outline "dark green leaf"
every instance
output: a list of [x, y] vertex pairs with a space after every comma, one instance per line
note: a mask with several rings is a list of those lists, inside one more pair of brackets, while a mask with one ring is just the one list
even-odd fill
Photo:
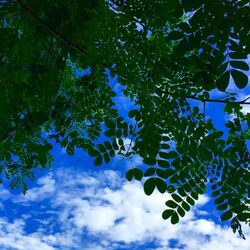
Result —
[[160, 178], [156, 178], [155, 180], [156, 182], [156, 186], [160, 193], [165, 193], [167, 188], [167, 186], [165, 182], [161, 179]]
[[227, 203], [223, 203], [223, 204], [217, 206], [217, 210], [226, 210], [228, 208], [228, 204]]
[[102, 163], [102, 156], [101, 155], [97, 157], [94, 161], [94, 165], [97, 166], [101, 165]]
[[177, 209], [178, 214], [182, 217], [186, 216], [185, 215], [185, 212], [182, 208], [182, 207], [179, 206]]
[[165, 202], [166, 206], [167, 206], [171, 208], [177, 208], [178, 206], [179, 205], [175, 202], [171, 200], [169, 200]]
[[149, 168], [144, 172], [144, 176], [151, 176], [155, 174], [156, 170], [155, 168]]
[[190, 211], [190, 205], [188, 205], [188, 202], [187, 204], [184, 200], [181, 205], [183, 206], [181, 207], [185, 209], [185, 211]]
[[170, 167], [170, 163], [168, 161], [164, 160], [157, 160], [158, 166], [163, 168], [167, 168]]
[[173, 224], [177, 224], [179, 221], [179, 217], [177, 213], [175, 212], [174, 212], [171, 217], [171, 223]]
[[221, 216], [221, 220], [224, 221], [231, 219], [233, 215], [231, 211], [231, 210], [224, 212]]
[[234, 81], [237, 87], [241, 89], [247, 86], [248, 82], [248, 78], [247, 75], [240, 71], [236, 70], [231, 70], [231, 74]]
[[182, 202], [183, 201], [181, 197], [180, 196], [176, 194], [173, 194], [171, 195], [173, 199], [177, 202]]
[[143, 162], [148, 165], [155, 165], [156, 163], [156, 159], [152, 158], [144, 158]]
[[249, 213], [245, 212], [247, 213], [241, 213], [237, 215], [237, 219], [240, 221], [245, 222], [249, 220], [250, 218], [250, 213], [248, 212]]
[[249, 66], [246, 62], [242, 61], [230, 61], [230, 65], [235, 68], [248, 71], [249, 70]]
[[146, 180], [144, 184], [144, 191], [146, 195], [151, 195], [153, 192], [156, 186], [156, 183], [155, 178], [151, 178], [147, 180]]
[[168, 209], [166, 209], [162, 214], [162, 218], [165, 220], [171, 217], [174, 212], [174, 210]]
[[216, 85], [219, 90], [224, 92], [228, 86], [230, 77], [230, 73], [231, 72], [227, 71], [216, 81]]

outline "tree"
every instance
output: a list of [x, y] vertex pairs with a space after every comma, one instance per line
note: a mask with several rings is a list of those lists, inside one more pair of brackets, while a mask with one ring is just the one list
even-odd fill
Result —
[[[138, 153], [143, 159], [146, 168], [129, 170], [126, 175], [129, 181], [134, 179], [144, 181], [144, 191], [149, 196], [156, 188], [162, 193], [169, 192], [172, 198], [166, 202], [167, 209], [162, 214], [164, 219], [170, 219], [173, 225], [188, 212], [200, 195], [206, 192], [206, 187], [210, 185], [217, 209], [222, 211], [221, 217], [223, 221], [230, 220], [233, 231], [238, 231], [243, 239], [240, 222], [250, 223], [249, 196], [250, 190], [249, 153], [248, 149], [250, 114], [242, 112], [242, 104], [250, 104], [249, 98], [238, 99], [241, 94], [240, 89], [247, 87], [248, 79], [246, 73], [249, 69], [247, 61], [250, 49], [250, 39], [247, 25], [250, 21], [249, 4], [247, 0], [220, 0], [215, 1], [201, 0], [190, 1], [186, 0], [152, 1], [135, 0], [51, 1], [47, 0], [41, 1], [7, 0], [0, 3], [1, 20], [0, 25], [0, 81], [1, 87], [0, 98], [1, 102], [0, 109], [0, 171], [9, 181], [10, 188], [21, 188], [26, 192], [25, 178], [34, 178], [34, 169], [49, 167], [53, 159], [50, 152], [55, 142], [65, 148], [68, 154], [73, 156], [75, 147], [81, 148], [94, 158], [95, 165], [100, 165], [118, 154], [128, 158]], [[208, 101], [224, 105], [224, 112], [232, 116], [225, 121], [226, 132], [218, 131], [210, 118], [206, 117], [205, 108]], [[135, 104], [128, 114], [120, 114], [113, 99], [117, 92], [113, 89], [115, 84]], [[223, 99], [215, 99], [212, 91], [220, 91], [226, 93]], [[228, 91], [230, 79], [239, 90], [235, 93]], [[89, 71], [81, 77], [76, 75], [76, 69]], [[116, 81], [112, 87], [108, 76], [116, 77]], [[127, 148], [124, 144], [125, 137], [132, 141]], [[199, 102], [203, 104], [203, 110], [197, 106]]]

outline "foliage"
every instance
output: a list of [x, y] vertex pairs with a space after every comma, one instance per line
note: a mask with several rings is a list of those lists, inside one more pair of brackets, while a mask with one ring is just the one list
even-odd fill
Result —
[[[119, 0], [30, 1], [10, 0], [0, 2], [0, 27], [0, 83], [1, 87], [0, 98], [1, 102], [0, 109], [0, 170], [9, 179], [11, 188], [22, 188], [26, 191], [25, 178], [34, 178], [33, 169], [49, 167], [53, 159], [50, 153], [55, 142], [65, 148], [69, 155], [73, 155], [76, 147], [84, 149], [93, 159], [96, 166], [109, 162], [117, 153], [127, 158], [137, 154], [142, 157], [145, 164], [144, 168], [130, 169], [125, 176], [130, 182], [133, 178], [144, 181], [144, 190], [147, 195], [152, 194], [156, 188], [162, 193], [169, 192], [172, 198], [166, 202], [166, 209], [161, 216], [165, 219], [169, 218], [174, 225], [195, 205], [195, 201], [211, 186], [214, 203], [221, 213], [221, 220], [231, 220], [232, 229], [239, 232], [244, 239], [239, 222], [250, 222], [249, 196], [250, 190], [249, 153], [247, 147], [249, 136], [250, 115], [242, 112], [242, 104], [250, 104], [247, 99], [238, 101], [239, 92], [249, 84], [246, 72], [250, 69], [247, 62], [250, 49], [249, 29], [245, 24], [250, 23], [249, 4], [247, 0], [218, 0], [214, 1], [202, 0], [171, 0], [167, 1]], [[205, 107], [208, 102], [214, 102], [224, 106], [224, 112], [229, 115], [225, 123], [228, 132], [219, 131], [205, 113]], [[127, 115], [120, 112], [115, 101], [118, 89], [135, 104]], [[224, 99], [213, 99], [212, 90], [226, 92]], [[239, 91], [235, 94], [228, 91], [230, 79]], [[89, 73], [82, 76], [76, 76], [75, 72], [85, 68]], [[109, 79], [110, 75], [118, 79], [112, 87]], [[127, 137], [132, 141], [128, 147], [123, 143]]]

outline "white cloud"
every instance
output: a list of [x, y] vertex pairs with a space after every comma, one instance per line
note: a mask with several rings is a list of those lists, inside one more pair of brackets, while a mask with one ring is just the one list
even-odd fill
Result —
[[[208, 219], [197, 217], [205, 211], [205, 206], [209, 200], [207, 196], [201, 196], [196, 208], [187, 214], [178, 224], [173, 226], [167, 221], [162, 220], [161, 214], [165, 207], [164, 201], [168, 199], [168, 195], [161, 194], [156, 191], [149, 197], [144, 194], [141, 184], [137, 182], [125, 182], [118, 172], [110, 171], [101, 171], [89, 174], [69, 169], [61, 169], [55, 173], [39, 179], [38, 186], [30, 190], [27, 197], [18, 198], [9, 196], [9, 201], [14, 201], [16, 206], [28, 206], [29, 213], [37, 217], [28, 216], [12, 222], [6, 218], [0, 221], [0, 247], [5, 250], [20, 249], [52, 250], [57, 249], [85, 249], [89, 250], [118, 249], [123, 245], [123, 249], [143, 249], [152, 249], [146, 246], [148, 242], [154, 241], [156, 246], [154, 249], [183, 249], [187, 250], [200, 249], [225, 249], [229, 250], [239, 248], [243, 250], [249, 249], [250, 232], [245, 232], [248, 241], [242, 240], [232, 233], [231, 229], [223, 227]], [[38, 224], [33, 232], [28, 232], [27, 225], [32, 222]], [[37, 212], [36, 203], [44, 203], [44, 208]], [[176, 240], [175, 246], [170, 245], [170, 240]]]

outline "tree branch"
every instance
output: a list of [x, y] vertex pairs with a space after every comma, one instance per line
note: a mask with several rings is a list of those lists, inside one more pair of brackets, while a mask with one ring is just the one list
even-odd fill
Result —
[[250, 99], [250, 97], [247, 98], [241, 101], [230, 101], [226, 100], [212, 99], [199, 99], [198, 97], [194, 96], [186, 96], [186, 98], [195, 100], [203, 102], [210, 102], [217, 103], [236, 104], [250, 104], [250, 102], [247, 102], [248, 99]]
[[41, 26], [64, 43], [68, 45], [73, 48], [79, 52], [83, 55], [85, 55], [87, 54], [86, 51], [85, 51], [76, 44], [74, 43], [52, 28], [50, 27], [41, 20], [31, 9], [20, 0], [16, 0], [16, 1], [24, 12], [28, 14], [31, 17]]

